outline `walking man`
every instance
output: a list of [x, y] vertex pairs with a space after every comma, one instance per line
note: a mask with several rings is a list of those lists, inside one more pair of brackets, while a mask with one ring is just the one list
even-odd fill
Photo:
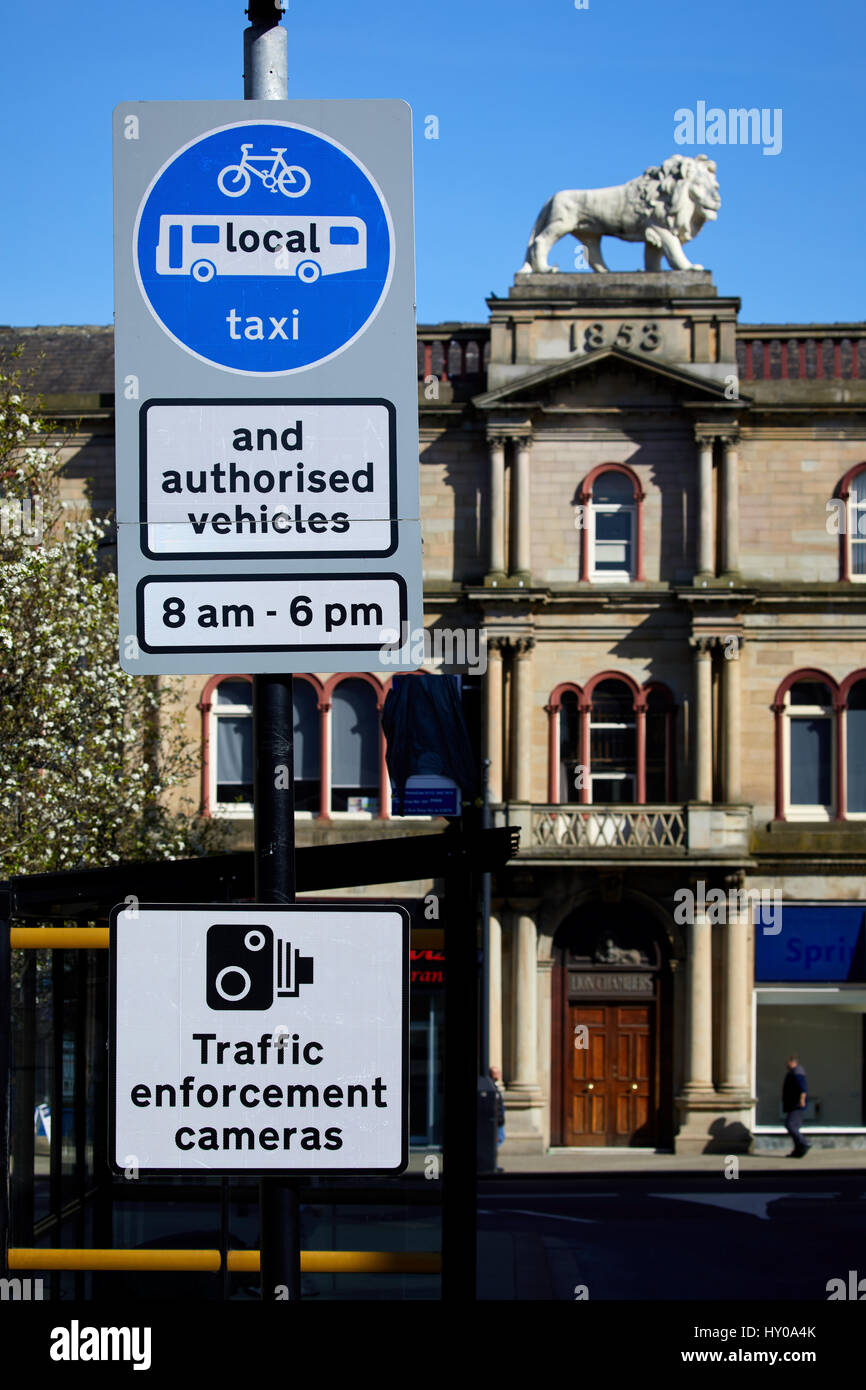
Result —
[[801, 1139], [800, 1129], [807, 1100], [807, 1087], [806, 1076], [797, 1056], [793, 1055], [787, 1058], [787, 1073], [784, 1079], [782, 1093], [782, 1108], [785, 1115], [785, 1127], [792, 1139], [794, 1147], [788, 1157], [802, 1158], [811, 1146]]
[[[490, 1066], [489, 1071], [489, 1077], [493, 1082], [497, 1092], [496, 1107], [497, 1139], [497, 1147], [501, 1146], [505, 1139], [505, 1105], [503, 1092], [501, 1084], [501, 1070], [496, 1066]], [[497, 1165], [496, 1172], [504, 1172], [502, 1168]]]

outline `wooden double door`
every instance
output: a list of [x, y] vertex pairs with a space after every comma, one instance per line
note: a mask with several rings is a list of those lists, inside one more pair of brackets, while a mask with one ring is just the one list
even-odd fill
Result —
[[656, 1136], [654, 1085], [655, 1063], [655, 1001], [594, 1004], [569, 1000], [567, 1008], [569, 1026], [565, 1032], [563, 1137], [565, 1145], [606, 1147], [655, 1144]]

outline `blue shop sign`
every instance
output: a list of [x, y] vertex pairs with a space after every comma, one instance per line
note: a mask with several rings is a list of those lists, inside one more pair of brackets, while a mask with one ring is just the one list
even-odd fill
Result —
[[762, 906], [756, 914], [755, 943], [755, 981], [866, 983], [866, 904], [842, 904], [782, 905], [780, 931], [778, 909]]

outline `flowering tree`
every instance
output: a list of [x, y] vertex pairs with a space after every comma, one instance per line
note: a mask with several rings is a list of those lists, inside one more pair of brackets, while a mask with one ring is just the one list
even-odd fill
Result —
[[117, 652], [117, 582], [103, 545], [105, 524], [63, 507], [60, 495], [60, 447], [46, 438], [47, 424], [25, 397], [19, 374], [8, 361], [0, 364], [0, 661], [0, 876], [109, 864], [128, 859], [171, 858], [220, 848], [221, 826], [197, 818], [191, 804], [180, 810], [169, 807], [165, 794], [196, 771], [196, 752], [185, 745], [178, 689], [163, 678], [130, 676], [120, 669]]

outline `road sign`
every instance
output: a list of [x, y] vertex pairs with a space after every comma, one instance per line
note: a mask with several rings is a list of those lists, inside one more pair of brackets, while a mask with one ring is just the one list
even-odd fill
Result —
[[151, 1173], [401, 1172], [407, 1165], [409, 918], [404, 908], [388, 905], [164, 906], [115, 907], [111, 917], [111, 1166], [132, 1176]]
[[453, 779], [434, 774], [414, 774], [407, 779], [402, 796], [395, 790], [393, 798], [392, 815], [430, 815], [456, 817], [461, 813], [461, 789]]
[[[396, 669], [413, 662], [393, 649], [394, 633], [422, 628], [410, 112], [400, 101], [320, 102], [125, 103], [115, 111], [117, 474], [121, 663], [131, 674]], [[272, 586], [280, 601], [269, 605], [258, 599]]]

